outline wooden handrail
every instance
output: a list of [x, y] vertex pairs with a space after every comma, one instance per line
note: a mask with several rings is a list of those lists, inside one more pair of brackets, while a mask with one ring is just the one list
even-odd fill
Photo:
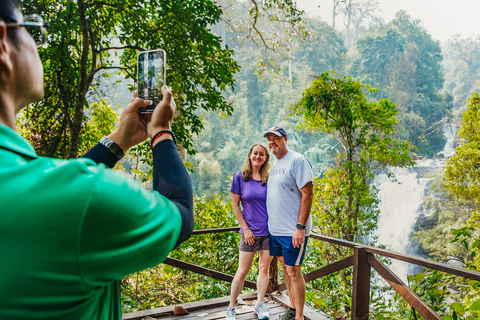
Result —
[[316, 239], [352, 248], [357, 247], [364, 247], [368, 253], [375, 254], [418, 265], [423, 267], [437, 270], [473, 280], [480, 281], [480, 273], [473, 271], [429, 260], [411, 255], [400, 253], [358, 243], [356, 243], [331, 237], [315, 234], [311, 234], [310, 237]]
[[221, 228], [210, 229], [194, 230], [192, 234], [192, 235], [205, 234], [215, 233], [232, 232], [237, 232], [241, 229], [240, 228], [239, 226], [235, 227], [231, 227]]
[[[480, 272], [473, 271], [445, 264], [406, 254], [399, 253], [362, 244], [317, 234], [311, 234], [310, 238], [354, 249], [354, 254], [304, 275], [304, 280], [308, 282], [341, 270], [353, 266], [352, 311], [352, 320], [368, 320], [369, 309], [370, 271], [372, 267], [426, 320], [441, 320], [441, 318], [386, 266], [374, 255], [376, 255], [399, 260], [473, 280], [480, 281]], [[166, 264], [228, 282], [232, 282], [233, 276], [167, 257]], [[241, 227], [229, 227], [225, 228], [195, 230], [192, 235], [228, 232], [238, 232]], [[246, 280], [244, 286], [255, 289], [257, 284]], [[285, 290], [287, 286], [283, 283], [275, 286], [278, 291]]]
[[396, 291], [426, 320], [443, 320], [416, 294], [399, 278], [377, 258], [373, 254], [368, 254], [366, 258], [367, 258], [368, 264], [372, 266], [394, 289]]
[[[232, 283], [234, 277], [230, 275], [223, 273], [210, 269], [198, 266], [194, 264], [189, 263], [179, 260], [168, 257], [163, 263], [174, 267], [189, 271], [216, 279], [221, 280]], [[256, 289], [256, 283], [251, 281], [245, 280], [244, 282], [244, 286], [249, 288]]]

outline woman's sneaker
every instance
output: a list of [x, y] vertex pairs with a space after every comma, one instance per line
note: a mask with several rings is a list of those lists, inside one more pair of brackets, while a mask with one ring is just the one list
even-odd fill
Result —
[[226, 314], [226, 320], [236, 320], [235, 313], [235, 308], [233, 307], [228, 307]]
[[259, 320], [266, 319], [267, 319], [269, 318], [269, 314], [265, 307], [264, 303], [259, 303], [261, 304], [256, 304], [254, 310], [254, 314], [256, 314]]

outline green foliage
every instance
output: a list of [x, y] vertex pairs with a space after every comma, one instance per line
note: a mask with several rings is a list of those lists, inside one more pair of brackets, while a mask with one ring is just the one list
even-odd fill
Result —
[[[352, 278], [351, 276], [352, 268], [348, 268], [343, 270], [315, 280], [306, 284], [306, 302], [321, 311], [336, 319], [346, 319], [351, 309], [352, 301], [351, 293], [352, 287]], [[302, 265], [302, 273], [307, 273], [337, 261], [349, 255], [353, 254], [353, 250], [334, 245], [311, 238], [308, 243], [307, 250], [304, 261]], [[311, 217], [316, 225], [324, 224], [327, 222], [320, 222], [318, 216]], [[314, 198], [314, 206], [318, 207], [320, 205], [318, 196]], [[313, 185], [317, 187], [317, 179]], [[318, 194], [314, 192], [315, 197]]]
[[319, 215], [319, 227], [322, 233], [352, 241], [357, 241], [375, 228], [378, 214], [376, 191], [367, 181], [373, 177], [374, 170], [386, 169], [387, 165], [405, 167], [410, 166], [414, 163], [409, 154], [409, 143], [393, 139], [396, 109], [390, 101], [383, 99], [378, 102], [368, 102], [363, 91], [366, 87], [362, 84], [349, 78], [334, 78], [325, 72], [305, 91], [301, 100], [292, 110], [292, 114], [303, 116], [304, 123], [299, 126], [311, 131], [318, 131], [332, 135], [337, 139], [342, 147], [342, 151], [337, 157], [336, 168], [328, 170], [322, 180], [317, 183], [315, 193], [321, 200], [316, 202], [321, 207], [314, 207], [313, 214]]
[[343, 74], [345, 71], [345, 66], [347, 49], [345, 48], [343, 39], [337, 31], [325, 23], [317, 20], [309, 19], [305, 21], [307, 27], [312, 34], [313, 39], [308, 42], [308, 44], [302, 45], [295, 52], [296, 63], [309, 65], [313, 74], [317, 76], [323, 73], [334, 69], [339, 74]]
[[449, 40], [443, 49], [445, 57], [445, 61], [444, 66], [446, 70], [446, 75], [445, 88], [451, 92], [455, 98], [454, 101], [455, 108], [460, 111], [460, 115], [468, 106], [468, 99], [473, 93], [479, 89], [478, 82], [480, 79], [480, 60], [478, 54], [480, 46], [480, 38], [461, 38], [458, 34]]
[[94, 102], [90, 105], [91, 113], [85, 122], [83, 128], [83, 132], [81, 136], [81, 142], [79, 150], [79, 154], [84, 154], [91, 148], [96, 145], [101, 138], [108, 135], [114, 131], [120, 118], [116, 111], [102, 99], [98, 102]]
[[[228, 295], [230, 290], [230, 284], [207, 277], [181, 270], [161, 263], [156, 267], [141, 271], [124, 278], [121, 283], [122, 295], [122, 312], [129, 312], [180, 303], [203, 300]], [[229, 274], [234, 275], [238, 266], [238, 249], [240, 234], [235, 232], [194, 235], [171, 253], [170, 257]], [[195, 230], [229, 227], [238, 225], [232, 209], [230, 200], [219, 194], [212, 197], [195, 197], [194, 202]], [[250, 273], [249, 280], [255, 281], [259, 263], [255, 262]]]
[[296, 43], [309, 39], [309, 32], [303, 23], [302, 19], [304, 12], [298, 9], [293, 0], [288, 0], [242, 1], [235, 0], [223, 0], [218, 2], [224, 10], [224, 14], [223, 19], [225, 23], [223, 32], [228, 32], [232, 34], [231, 40], [225, 42], [229, 47], [237, 49], [242, 47], [249, 51], [250, 58], [255, 57], [252, 61], [256, 64], [256, 69], [255, 73], [259, 75], [277, 75], [281, 73], [283, 68], [283, 62], [292, 58], [292, 51]]
[[469, 102], [469, 108], [463, 115], [463, 122], [462, 127], [458, 130], [458, 135], [462, 140], [459, 145], [455, 148], [455, 155], [448, 160], [445, 172], [445, 177], [447, 190], [457, 198], [466, 199], [470, 199], [480, 204], [480, 165], [480, 137], [479, 133], [480, 125], [479, 117], [480, 113], [480, 98], [478, 92], [474, 93]]
[[359, 77], [363, 82], [380, 89], [375, 93], [370, 94], [376, 99], [389, 98], [397, 105], [400, 112], [399, 116], [398, 133], [400, 138], [408, 140], [417, 147], [421, 155], [433, 156], [444, 147], [443, 133], [441, 129], [453, 106], [453, 99], [451, 95], [440, 93], [444, 80], [441, 64], [442, 60], [441, 52], [439, 43], [434, 41], [421, 25], [419, 20], [413, 20], [405, 11], [399, 11], [394, 19], [381, 31], [358, 40], [357, 47], [361, 57], [352, 64], [351, 73], [353, 77]]
[[440, 170], [428, 187], [429, 193], [425, 195], [422, 206], [421, 211], [431, 213], [426, 220], [427, 225], [432, 226], [414, 232], [413, 240], [418, 240], [422, 247], [431, 258], [445, 263], [452, 260], [463, 262], [467, 257], [468, 252], [463, 246], [458, 243], [452, 243], [454, 236], [451, 231], [456, 228], [461, 228], [471, 215], [473, 202], [470, 200], [464, 200], [456, 199], [448, 193], [444, 185], [443, 175], [444, 171]]
[[[480, 98], [475, 92], [469, 101], [469, 107], [463, 116], [463, 124], [459, 131], [460, 143], [455, 149], [455, 155], [447, 160], [447, 165], [443, 176], [444, 184], [436, 187], [437, 192], [443, 193], [448, 192], [446, 199], [440, 204], [444, 209], [438, 212], [439, 224], [431, 231], [420, 231], [417, 236], [424, 245], [431, 249], [437, 247], [432, 252], [436, 258], [446, 260], [454, 256], [464, 264], [465, 268], [477, 271], [480, 265], [479, 250], [479, 212], [478, 207], [480, 203], [478, 164], [480, 148], [478, 142], [478, 117]], [[438, 283], [446, 283], [448, 287], [448, 292], [438, 286], [432, 286], [433, 290], [427, 288], [423, 290], [425, 297], [434, 309], [439, 311], [443, 319], [477, 319], [480, 315], [479, 310], [480, 300], [480, 284], [476, 281], [469, 281], [465, 279], [457, 279], [451, 276], [445, 275], [438, 276], [437, 272], [427, 271], [426, 277], [432, 279], [438, 279]], [[432, 232], [436, 233], [436, 237], [445, 240], [439, 240], [435, 243]], [[419, 287], [425, 282], [423, 278], [417, 280]], [[449, 299], [452, 303], [446, 303], [445, 296], [450, 293]], [[447, 246], [445, 239], [452, 243]], [[433, 285], [432, 280], [428, 284]]]
[[[316, 178], [314, 182], [314, 200], [312, 206], [312, 214], [315, 222], [313, 231], [326, 235], [351, 241], [362, 241], [376, 228], [379, 211], [378, 206], [377, 189], [369, 184], [376, 172], [387, 171], [392, 179], [392, 173], [387, 170], [387, 166], [407, 167], [415, 164], [409, 155], [409, 143], [393, 139], [396, 121], [395, 116], [397, 112], [394, 104], [385, 99], [375, 102], [368, 102], [364, 90], [374, 91], [349, 77], [336, 78], [325, 72], [305, 90], [301, 99], [292, 109], [292, 115], [303, 116], [303, 122], [298, 126], [309, 131], [328, 134], [337, 140], [341, 148], [335, 160], [335, 168], [328, 168], [321, 179]], [[340, 314], [348, 315], [351, 308], [351, 270], [342, 270], [341, 272], [319, 280], [311, 286], [313, 303], [326, 312], [336, 317]], [[321, 264], [334, 262], [351, 254], [351, 249], [336, 245], [315, 244], [316, 258], [321, 257]], [[322, 287], [323, 293], [317, 290]]]
[[233, 51], [222, 48], [220, 38], [212, 34], [209, 27], [219, 21], [222, 11], [213, 1], [203, 1], [200, 5], [194, 0], [137, 2], [113, 0], [108, 3], [77, 1], [49, 0], [45, 1], [20, 1], [25, 13], [39, 13], [49, 24], [48, 45], [39, 50], [44, 65], [45, 77], [45, 98], [27, 111], [30, 140], [35, 140], [35, 133], [43, 137], [38, 143], [38, 152], [43, 155], [59, 157], [75, 157], [80, 147], [80, 135], [86, 120], [85, 113], [93, 101], [100, 101], [95, 96], [95, 87], [102, 78], [109, 77], [110, 69], [123, 70], [126, 78], [135, 79], [136, 71], [136, 54], [141, 50], [163, 48], [167, 54], [167, 77], [169, 85], [176, 94], [178, 110], [173, 128], [179, 141], [189, 152], [193, 153], [191, 137], [202, 130], [202, 123], [195, 111], [199, 108], [206, 110], [217, 110], [229, 114], [232, 110], [221, 93], [226, 89], [233, 86], [235, 73], [240, 69], [232, 57]]
[[[420, 297], [425, 303], [431, 307], [434, 312], [446, 319], [449, 313], [448, 300], [451, 299], [451, 289], [449, 285], [458, 280], [454, 277], [435, 270], [427, 270], [423, 273], [419, 273], [408, 276], [408, 281], [410, 289]], [[381, 292], [379, 296], [371, 298], [373, 312], [371, 312], [372, 319], [381, 319], [410, 320], [423, 319], [396, 291], [391, 298], [385, 298]]]

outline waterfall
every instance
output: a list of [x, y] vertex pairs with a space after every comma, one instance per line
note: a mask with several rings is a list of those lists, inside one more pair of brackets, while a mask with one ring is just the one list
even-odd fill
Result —
[[[422, 178], [418, 177], [418, 173], [412, 168], [391, 168], [397, 179], [397, 182], [392, 182], [384, 173], [378, 176], [373, 180], [379, 191], [378, 196], [380, 200], [380, 213], [377, 230], [374, 234], [377, 238], [377, 245], [385, 245], [386, 249], [402, 253], [412, 254], [409, 244], [411, 234], [420, 212], [420, 207], [423, 201], [425, 191], [427, 184], [434, 178]], [[391, 269], [398, 277], [407, 283], [407, 275], [413, 273], [413, 271], [408, 263], [392, 259]]]
[[[375, 186], [379, 189], [378, 196], [380, 200], [380, 213], [377, 230], [372, 234], [377, 237], [377, 246], [384, 245], [386, 249], [402, 253], [415, 255], [417, 253], [415, 248], [411, 244], [410, 238], [413, 232], [414, 227], [420, 214], [427, 216], [432, 212], [422, 212], [421, 207], [426, 190], [433, 178], [425, 178], [424, 176], [433, 170], [439, 170], [445, 165], [446, 161], [445, 159], [451, 157], [454, 153], [454, 139], [458, 128], [454, 125], [445, 125], [443, 129], [447, 141], [442, 151], [437, 154], [443, 154], [443, 159], [430, 159], [417, 161], [417, 165], [412, 168], [390, 168], [397, 178], [397, 182], [392, 182], [384, 173], [375, 177], [374, 182]], [[403, 281], [407, 283], [407, 276], [420, 271], [417, 266], [393, 259], [390, 268]]]
[[447, 140], [443, 150], [437, 153], [438, 155], [442, 154], [444, 158], [448, 158], [454, 155], [454, 140], [456, 136], [457, 130], [457, 126], [453, 124], [449, 124], [451, 125], [445, 125], [443, 128], [444, 135]]

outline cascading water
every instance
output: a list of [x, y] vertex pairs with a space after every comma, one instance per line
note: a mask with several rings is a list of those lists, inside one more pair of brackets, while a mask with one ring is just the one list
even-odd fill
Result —
[[454, 155], [454, 140], [456, 136], [457, 130], [457, 126], [453, 124], [451, 124], [443, 127], [443, 129], [444, 135], [447, 140], [443, 150], [439, 152], [438, 153], [438, 154], [442, 154], [444, 158], [448, 158]]
[[[377, 231], [373, 234], [378, 238], [377, 245], [385, 245], [386, 249], [402, 253], [411, 254], [416, 254], [416, 250], [412, 248], [410, 239], [416, 222], [419, 216], [422, 212], [421, 207], [427, 186], [434, 178], [423, 178], [424, 174], [436, 169], [442, 168], [445, 164], [445, 158], [451, 157], [454, 153], [454, 140], [457, 130], [456, 125], [446, 125], [443, 130], [447, 141], [443, 150], [437, 154], [443, 154], [444, 159], [428, 160], [423, 160], [417, 161], [417, 165], [412, 168], [390, 168], [398, 181], [392, 182], [386, 175], [382, 174], [375, 177], [374, 183], [379, 190], [378, 196], [380, 200], [380, 213]], [[398, 275], [401, 280], [407, 283], [407, 275], [416, 273], [415, 266], [407, 263], [392, 259], [391, 270]], [[423, 212], [426, 217], [431, 213]]]
[[[377, 245], [385, 245], [386, 249], [402, 253], [413, 253], [409, 251], [410, 237], [419, 213], [419, 209], [422, 204], [426, 187], [431, 178], [419, 178], [417, 172], [412, 168], [391, 168], [397, 179], [397, 182], [393, 182], [384, 174], [377, 176], [374, 181], [375, 184], [379, 190], [378, 196], [380, 200], [380, 214], [378, 224], [378, 228], [375, 233], [378, 238]], [[407, 278], [407, 274], [411, 273], [407, 263], [392, 259], [392, 264], [390, 267], [397, 275], [401, 279], [406, 282]]]

